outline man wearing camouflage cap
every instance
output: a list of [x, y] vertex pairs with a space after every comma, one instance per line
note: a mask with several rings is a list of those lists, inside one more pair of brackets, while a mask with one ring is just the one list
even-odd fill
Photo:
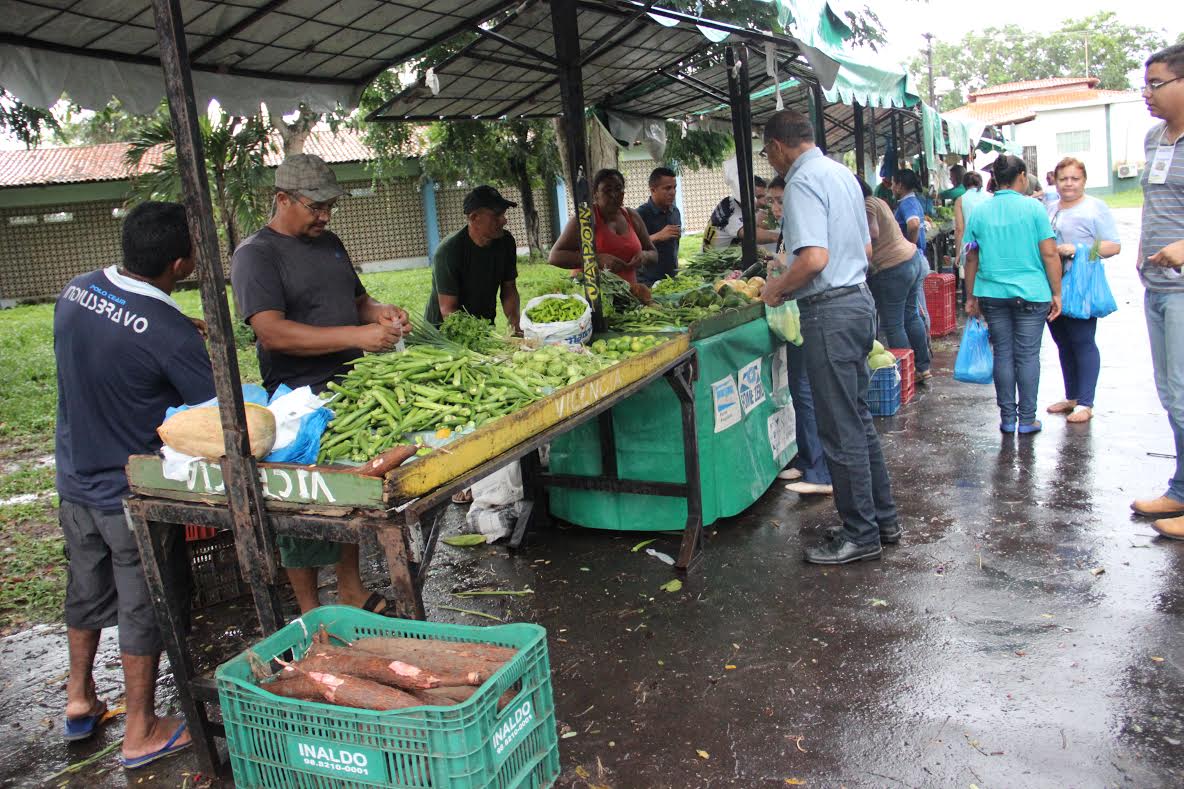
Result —
[[[307, 385], [320, 392], [364, 352], [391, 351], [409, 328], [407, 312], [395, 306], [377, 302], [366, 292], [340, 239], [326, 228], [338, 199], [345, 194], [328, 165], [314, 154], [289, 155], [276, 170], [274, 212], [269, 224], [243, 241], [232, 256], [231, 281], [238, 314], [255, 331], [260, 369], [266, 390], [273, 393], [281, 383], [293, 388]], [[391, 614], [394, 606], [381, 595], [369, 593], [360, 580], [357, 545], [279, 537], [276, 542], [302, 612], [318, 607], [317, 574], [319, 567], [336, 563], [339, 603]]]

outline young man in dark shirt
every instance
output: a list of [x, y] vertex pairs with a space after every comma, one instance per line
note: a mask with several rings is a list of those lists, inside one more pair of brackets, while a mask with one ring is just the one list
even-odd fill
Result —
[[[347, 371], [349, 362], [368, 352], [391, 351], [409, 327], [405, 310], [375, 301], [365, 290], [340, 239], [327, 229], [333, 208], [344, 193], [326, 162], [311, 154], [288, 156], [276, 171], [275, 211], [269, 224], [243, 241], [233, 254], [231, 276], [235, 302], [240, 317], [251, 326], [258, 339], [257, 350], [265, 387], [272, 393], [282, 383], [294, 388], [306, 385], [322, 392], [330, 381]], [[365, 588], [360, 579], [357, 545], [280, 536], [276, 543], [302, 613], [319, 606], [317, 577], [318, 567], [336, 564], [339, 602], [382, 613], [393, 613], [391, 602]]]
[[675, 203], [677, 179], [672, 169], [660, 167], [652, 171], [649, 179], [650, 199], [636, 209], [642, 219], [658, 253], [658, 262], [654, 265], [644, 267], [638, 274], [638, 281], [648, 286], [666, 277], [673, 277], [677, 273], [679, 244], [682, 230], [681, 214]]
[[432, 291], [425, 309], [425, 320], [438, 327], [450, 313], [461, 310], [494, 323], [500, 291], [500, 303], [513, 333], [520, 333], [520, 298], [516, 283], [517, 275], [517, 250], [514, 238], [505, 228], [507, 222], [506, 211], [518, 204], [505, 199], [493, 186], [483, 185], [475, 188], [464, 199], [463, 208], [466, 218], [466, 225], [447, 237], [436, 250], [432, 266]]
[[[61, 523], [69, 565], [65, 608], [70, 660], [64, 737], [70, 741], [90, 738], [107, 708], [97, 695], [91, 671], [102, 628], [117, 625], [125, 680], [127, 718], [121, 757], [125, 767], [137, 768], [189, 746], [190, 738], [181, 719], [156, 717], [154, 705], [157, 668], [162, 644], [136, 544], [121, 505], [129, 490], [124, 468], [130, 455], [154, 452], [162, 446], [156, 432], [169, 407], [203, 402], [215, 396], [211, 367], [199, 329], [169, 296], [175, 285], [193, 272], [194, 264], [184, 208], [178, 204], [149, 202], [135, 207], [124, 220], [122, 231], [123, 264], [83, 275], [70, 282], [59, 297], [54, 310], [54, 342], [58, 387], [55, 457]], [[171, 535], [170, 570], [178, 577], [187, 577], [185, 545]]]

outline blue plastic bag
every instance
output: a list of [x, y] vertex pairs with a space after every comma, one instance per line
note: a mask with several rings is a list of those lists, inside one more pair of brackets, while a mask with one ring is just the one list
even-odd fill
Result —
[[993, 382], [993, 353], [990, 345], [988, 327], [981, 319], [971, 318], [966, 323], [955, 365], [954, 374], [955, 380], [966, 383], [989, 384]]
[[1072, 264], [1062, 279], [1062, 314], [1068, 317], [1080, 319], [1099, 318], [1107, 316], [1117, 309], [1116, 301], [1109, 287], [1102, 262], [1088, 245], [1078, 243]]
[[[328, 407], [322, 407], [301, 417], [296, 437], [287, 445], [274, 451], [263, 459], [268, 462], [304, 464], [312, 464], [316, 462], [322, 436], [326, 429], [327, 424], [333, 417], [333, 413]], [[282, 383], [272, 396], [271, 402], [293, 391], [286, 385]]]

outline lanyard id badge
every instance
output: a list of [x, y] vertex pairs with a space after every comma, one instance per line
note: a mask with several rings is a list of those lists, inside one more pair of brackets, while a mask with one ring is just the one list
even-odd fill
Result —
[[1176, 145], [1167, 145], [1161, 141], [1157, 148], [1148, 173], [1148, 183], [1161, 185], [1166, 183], [1174, 154]]

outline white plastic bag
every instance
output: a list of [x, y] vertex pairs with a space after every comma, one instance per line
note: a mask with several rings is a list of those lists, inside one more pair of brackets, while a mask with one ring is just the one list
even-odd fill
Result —
[[521, 512], [522, 502], [518, 502], [509, 505], [489, 508], [475, 505], [471, 507], [466, 517], [470, 529], [484, 536], [487, 544], [507, 536], [511, 533]]
[[470, 489], [473, 497], [473, 507], [480, 506], [490, 508], [508, 505], [522, 500], [524, 495], [520, 463], [514, 462], [473, 483]]
[[[581, 345], [591, 339], [592, 331], [591, 308], [581, 296], [567, 296], [559, 294], [545, 294], [529, 300], [522, 311], [521, 325], [525, 339], [533, 345], [558, 344]], [[535, 323], [527, 316], [531, 309], [547, 299], [562, 299], [577, 298], [585, 305], [585, 310], [579, 319], [552, 323]]]

